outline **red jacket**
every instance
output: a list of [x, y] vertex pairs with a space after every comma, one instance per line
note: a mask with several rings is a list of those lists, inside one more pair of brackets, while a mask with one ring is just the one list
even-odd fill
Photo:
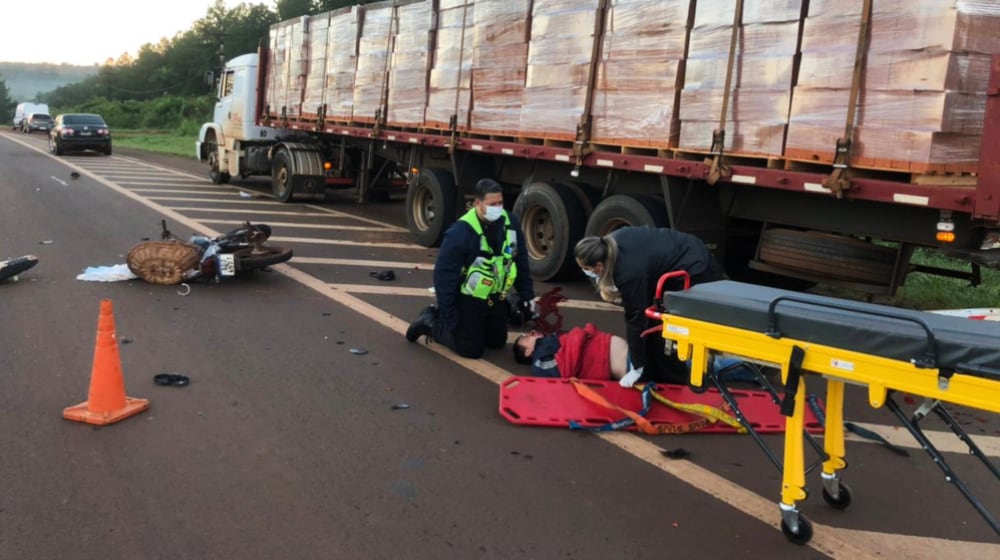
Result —
[[595, 379], [606, 380], [611, 378], [610, 357], [610, 348], [612, 335], [598, 330], [594, 324], [588, 322], [583, 328], [577, 327], [564, 334], [559, 336], [560, 347], [555, 357], [560, 376], [564, 378], [575, 377], [582, 379]]

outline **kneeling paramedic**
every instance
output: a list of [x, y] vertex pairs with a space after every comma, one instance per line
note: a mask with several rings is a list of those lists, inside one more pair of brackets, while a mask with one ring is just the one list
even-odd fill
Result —
[[503, 193], [501, 185], [492, 179], [482, 179], [476, 185], [474, 206], [446, 230], [435, 265], [434, 282], [437, 305], [425, 308], [407, 330], [406, 337], [412, 343], [422, 335], [446, 345], [461, 356], [476, 359], [482, 356], [485, 348], [501, 349], [506, 345], [508, 334], [508, 321], [511, 315], [507, 295], [513, 287], [517, 293], [521, 316], [533, 316], [534, 297], [523, 233], [516, 217], [506, 212], [503, 207]]

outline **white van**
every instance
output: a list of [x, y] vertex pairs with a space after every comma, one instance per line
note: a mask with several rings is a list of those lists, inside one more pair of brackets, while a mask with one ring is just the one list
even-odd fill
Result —
[[15, 111], [13, 119], [13, 130], [17, 130], [21, 128], [22, 122], [26, 118], [33, 113], [49, 113], [49, 108], [47, 104], [41, 103], [22, 102], [17, 105]]

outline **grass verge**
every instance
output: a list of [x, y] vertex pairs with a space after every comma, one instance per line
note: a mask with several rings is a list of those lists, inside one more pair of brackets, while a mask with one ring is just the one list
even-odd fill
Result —
[[195, 159], [195, 144], [196, 138], [189, 135], [181, 135], [167, 131], [139, 130], [114, 130], [114, 146], [126, 147], [190, 158]]

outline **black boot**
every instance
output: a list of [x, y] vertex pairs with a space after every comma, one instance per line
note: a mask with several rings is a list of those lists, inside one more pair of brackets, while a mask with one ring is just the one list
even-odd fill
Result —
[[428, 336], [428, 341], [432, 338], [434, 323], [437, 317], [437, 306], [431, 305], [422, 310], [414, 322], [408, 328], [406, 332], [406, 337], [409, 342], [414, 342], [421, 336]]

